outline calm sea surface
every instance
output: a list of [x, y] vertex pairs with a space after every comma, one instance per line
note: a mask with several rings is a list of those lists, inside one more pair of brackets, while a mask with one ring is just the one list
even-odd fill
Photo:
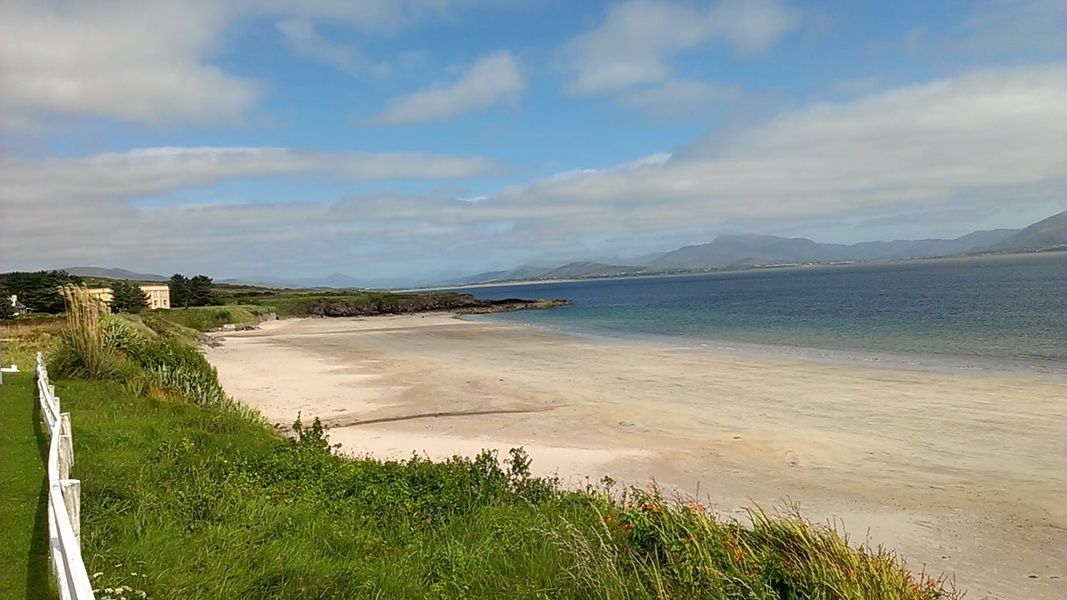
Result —
[[554, 297], [570, 299], [574, 305], [558, 309], [497, 314], [487, 318], [599, 336], [667, 338], [675, 342], [703, 345], [729, 343], [836, 351], [871, 357], [872, 353], [966, 360], [981, 366], [1023, 367], [1060, 370], [1067, 362], [1067, 253], [1049, 253], [1017, 256], [978, 257], [844, 266], [825, 266], [683, 276], [593, 280], [564, 283], [477, 288], [466, 290], [482, 298]]

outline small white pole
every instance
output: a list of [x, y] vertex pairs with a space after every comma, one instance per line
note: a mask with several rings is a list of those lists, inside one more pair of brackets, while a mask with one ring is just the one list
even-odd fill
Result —
[[59, 458], [60, 474], [61, 478], [68, 478], [70, 468], [74, 463], [74, 459], [70, 413], [61, 413], [60, 417], [61, 421], [60, 426], [60, 443], [59, 448], [60, 454]]
[[64, 500], [65, 508], [69, 516], [76, 540], [77, 540], [80, 547], [80, 480], [74, 479], [62, 479], [60, 483], [62, 495]]

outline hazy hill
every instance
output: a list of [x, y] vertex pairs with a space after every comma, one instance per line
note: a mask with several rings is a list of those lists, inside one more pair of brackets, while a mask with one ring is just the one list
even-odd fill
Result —
[[381, 288], [397, 288], [408, 287], [418, 283], [410, 278], [357, 278], [341, 273], [333, 273], [329, 275], [317, 277], [281, 277], [262, 275], [225, 279], [216, 281], [224, 284], [262, 286], [277, 288], [312, 289], [358, 289]]
[[898, 240], [887, 242], [870, 242], [856, 244], [848, 247], [849, 260], [868, 260], [923, 257], [946, 256], [981, 251], [992, 245], [1003, 241], [1021, 230], [1013, 229], [996, 229], [998, 230], [977, 231], [955, 239]]
[[[573, 262], [557, 267], [527, 265], [509, 270], [492, 271], [435, 283], [436, 286], [454, 286], [495, 282], [607, 277], [767, 265], [821, 262], [883, 260], [947, 256], [987, 252], [1033, 251], [1067, 246], [1067, 210], [1022, 229], [1000, 229], [974, 232], [954, 239], [901, 240], [868, 242], [849, 245], [820, 243], [804, 238], [789, 238], [770, 235], [721, 235], [708, 243], [682, 247], [671, 252], [651, 254], [631, 259], [634, 264], [622, 265], [591, 261]], [[357, 279], [339, 272], [324, 277], [286, 278], [263, 276], [224, 280], [218, 282], [267, 285], [275, 287], [319, 288], [407, 288], [416, 283], [407, 279]], [[167, 281], [167, 276], [138, 273], [119, 268], [69, 267], [65, 271], [78, 276], [147, 281]]]
[[557, 279], [624, 276], [644, 273], [649, 270], [644, 267], [621, 265], [612, 265], [594, 262], [573, 262], [548, 271], [540, 275], [539, 279]]
[[676, 270], [742, 266], [758, 264], [774, 264], [798, 262], [816, 262], [842, 260], [844, 246], [817, 243], [805, 238], [788, 238], [766, 235], [720, 235], [710, 243], [683, 247], [652, 261], [649, 266], [661, 269]]
[[153, 274], [138, 273], [119, 268], [112, 268], [77, 266], [62, 269], [73, 275], [84, 277], [90, 277], [114, 279], [120, 280], [149, 281], [167, 281], [169, 277]]
[[993, 244], [987, 249], [997, 251], [1012, 251], [1037, 250], [1067, 246], [1067, 210], [1059, 213], [1032, 225], [997, 243]]
[[486, 283], [502, 281], [531, 280], [541, 279], [544, 274], [553, 271], [553, 267], [525, 265], [509, 270], [502, 270], [485, 272], [473, 275], [442, 281], [435, 284], [442, 286]]
[[683, 247], [654, 260], [650, 265], [661, 269], [698, 269], [793, 263], [876, 260], [947, 256], [988, 250], [991, 246], [1003, 244], [1021, 230], [999, 229], [975, 232], [953, 239], [899, 240], [861, 243], [850, 245], [818, 243], [805, 238], [787, 238], [764, 235], [723, 235], [706, 244]]
[[439, 282], [433, 285], [439, 286], [466, 285], [510, 281], [525, 281], [611, 277], [642, 274], [646, 274], [655, 270], [643, 266], [627, 265], [617, 265], [588, 261], [578, 261], [555, 267], [525, 266], [510, 270], [493, 271], [481, 273], [475, 275]]

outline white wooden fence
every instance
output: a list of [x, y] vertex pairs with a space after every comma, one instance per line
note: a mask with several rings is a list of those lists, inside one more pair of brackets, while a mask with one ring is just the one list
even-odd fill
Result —
[[47, 460], [49, 544], [51, 561], [61, 600], [90, 600], [94, 598], [92, 587], [82, 558], [80, 544], [80, 480], [69, 479], [69, 470], [74, 461], [70, 417], [69, 413], [60, 413], [60, 399], [55, 396], [54, 386], [50, 384], [46, 367], [42, 355], [37, 353], [37, 376], [38, 394], [45, 423], [50, 433], [50, 440]]

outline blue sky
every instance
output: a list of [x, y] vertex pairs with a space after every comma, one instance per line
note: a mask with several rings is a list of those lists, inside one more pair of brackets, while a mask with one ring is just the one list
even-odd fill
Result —
[[102, 2], [8, 2], [0, 12], [0, 270], [92, 264], [155, 272], [202, 271], [221, 277], [261, 274], [293, 277], [342, 272], [359, 277], [430, 281], [481, 270], [582, 259], [615, 259], [707, 241], [719, 233], [760, 232], [842, 242], [921, 237], [953, 237], [981, 228], [1022, 226], [1065, 208], [1067, 172], [1067, 10], [1061, 1], [916, 2], [652, 1], [590, 2], [479, 0], [326, 0], [293, 7], [276, 0]]

